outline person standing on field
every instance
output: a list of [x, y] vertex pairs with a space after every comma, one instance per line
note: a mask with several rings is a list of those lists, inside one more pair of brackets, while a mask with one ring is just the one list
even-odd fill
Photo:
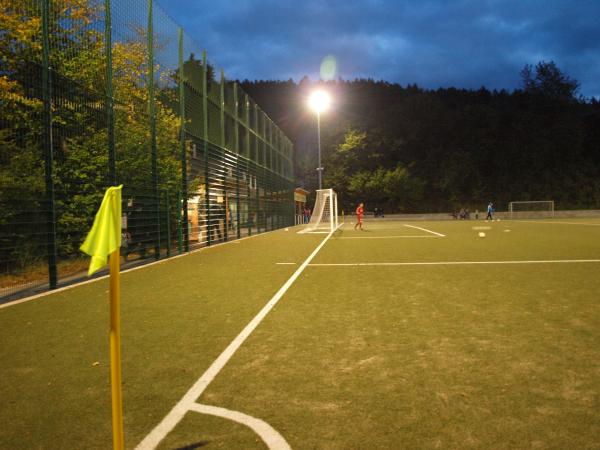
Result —
[[364, 204], [360, 203], [358, 207], [356, 209], [357, 223], [355, 224], [354, 228], [355, 230], [358, 226], [361, 231], [363, 230], [362, 226], [362, 222], [364, 213]]
[[493, 217], [492, 215], [494, 210], [493, 209], [493, 203], [490, 202], [488, 205], [487, 210], [486, 222], [488, 220], [492, 220], [493, 222]]

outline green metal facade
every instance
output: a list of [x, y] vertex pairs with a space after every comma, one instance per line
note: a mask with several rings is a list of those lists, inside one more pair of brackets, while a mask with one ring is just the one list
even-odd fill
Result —
[[[206, 52], [152, 0], [7, 0], [0, 16], [3, 37], [0, 50], [0, 204], [4, 212], [0, 222], [0, 301], [74, 281], [83, 271], [85, 260], [78, 249], [90, 227], [106, 187], [123, 184], [124, 244], [122, 251], [127, 264], [163, 258], [204, 246], [292, 225], [294, 221], [292, 143], [235, 81], [230, 81], [207, 57]], [[201, 29], [194, 35], [202, 39]]]

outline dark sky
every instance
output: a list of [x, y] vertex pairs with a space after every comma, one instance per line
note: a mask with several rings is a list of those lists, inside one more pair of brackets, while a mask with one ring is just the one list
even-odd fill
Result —
[[336, 78], [353, 79], [358, 77], [380, 79], [401, 84], [416, 83], [422, 87], [497, 88], [513, 89], [519, 86], [519, 73], [523, 65], [552, 60], [566, 73], [580, 82], [580, 95], [600, 97], [600, 0], [307, 0], [158, 0], [162, 6], [209, 55], [209, 60], [219, 68], [223, 68], [229, 79], [300, 79], [307, 74], [312, 80], [318, 80], [323, 59], [330, 54], [337, 62]]

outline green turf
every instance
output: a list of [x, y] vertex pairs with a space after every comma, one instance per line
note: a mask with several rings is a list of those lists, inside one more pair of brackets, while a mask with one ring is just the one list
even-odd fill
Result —
[[[600, 263], [504, 265], [352, 266], [309, 266], [197, 401], [239, 411], [269, 422], [295, 448], [600, 448], [600, 301]], [[280, 231], [196, 253], [123, 275], [123, 344], [126, 447], [133, 448], [166, 414], [210, 364], [298, 267], [275, 262], [302, 262], [325, 236]], [[109, 448], [111, 436], [108, 366], [106, 281], [102, 281], [0, 310], [1, 407], [0, 448]], [[447, 235], [440, 238], [340, 239], [346, 237], [420, 236], [429, 234], [393, 221], [366, 221], [364, 232], [354, 231], [347, 225], [326, 244], [312, 263], [487, 261], [573, 259], [600, 259], [600, 221], [575, 220], [582, 224], [462, 221], [407, 223]], [[159, 447], [167, 449], [196, 445], [209, 448], [265, 448], [249, 429], [226, 420], [190, 412]], [[483, 225], [486, 238], [476, 236]]]

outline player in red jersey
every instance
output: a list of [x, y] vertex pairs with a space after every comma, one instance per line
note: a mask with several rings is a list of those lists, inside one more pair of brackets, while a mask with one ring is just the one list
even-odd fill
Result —
[[362, 225], [363, 218], [364, 212], [364, 204], [360, 203], [358, 207], [356, 209], [357, 222], [354, 227], [355, 230], [358, 226], [361, 231], [363, 230]]

